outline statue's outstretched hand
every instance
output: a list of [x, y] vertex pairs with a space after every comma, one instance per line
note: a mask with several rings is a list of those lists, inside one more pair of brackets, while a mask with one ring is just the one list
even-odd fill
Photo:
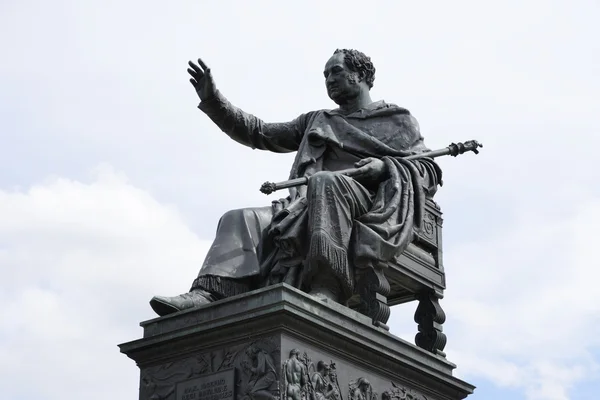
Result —
[[383, 161], [377, 158], [369, 157], [359, 161], [354, 164], [355, 169], [345, 174], [346, 175], [352, 177], [357, 180], [365, 182], [368, 181], [372, 182], [379, 181], [384, 177], [387, 171], [387, 167]]
[[191, 67], [186, 70], [192, 77], [190, 81], [194, 87], [201, 101], [209, 100], [216, 92], [216, 87], [210, 70], [202, 60], [198, 59], [198, 66], [191, 61], [187, 64]]

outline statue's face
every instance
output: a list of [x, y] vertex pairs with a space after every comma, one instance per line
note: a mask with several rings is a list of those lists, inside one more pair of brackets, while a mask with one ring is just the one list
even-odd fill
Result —
[[337, 104], [340, 105], [345, 103], [349, 100], [355, 98], [360, 94], [361, 88], [359, 84], [359, 74], [349, 69], [344, 60], [344, 54], [340, 52], [331, 57], [326, 64], [324, 72], [326, 86], [329, 97]]

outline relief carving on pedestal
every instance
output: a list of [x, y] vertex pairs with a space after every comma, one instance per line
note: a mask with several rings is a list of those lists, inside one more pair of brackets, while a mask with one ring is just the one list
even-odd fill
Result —
[[392, 389], [386, 391], [382, 393], [381, 400], [427, 400], [427, 397], [419, 393], [415, 393], [415, 392], [411, 390], [397, 385], [392, 382]]
[[349, 386], [349, 400], [378, 400], [377, 392], [375, 392], [370, 382], [364, 377], [361, 377], [356, 380], [350, 381]]
[[241, 362], [243, 378], [239, 380], [239, 389], [237, 400], [277, 400], [279, 383], [272, 351], [257, 343], [249, 346], [245, 349], [246, 359]]
[[[333, 361], [328, 362], [322, 361], [313, 362], [305, 351], [302, 355], [299, 349], [292, 349], [289, 354], [289, 358], [283, 362], [281, 377], [281, 400], [340, 400], [344, 398], [338, 381], [336, 365]], [[349, 382], [347, 400], [429, 400], [426, 396], [411, 389], [406, 388], [391, 382], [391, 388], [385, 391], [379, 396], [370, 381], [364, 377], [360, 377]]]
[[[177, 385], [196, 378], [200, 378], [205, 375], [227, 370], [234, 369], [235, 382], [225, 382], [225, 386], [231, 386], [233, 390], [226, 393], [218, 392], [203, 394], [200, 398], [198, 393], [191, 392], [184, 396], [186, 400], [228, 400], [232, 398], [236, 400], [274, 400], [279, 398], [279, 378], [274, 359], [279, 359], [279, 346], [273, 338], [265, 338], [248, 344], [244, 344], [214, 351], [197, 354], [182, 360], [168, 363], [142, 370], [140, 393], [140, 400], [184, 400], [177, 396]], [[228, 397], [223, 397], [228, 393], [232, 394]]]
[[288, 358], [283, 364], [282, 379], [283, 385], [282, 396], [282, 400], [342, 400], [341, 390], [338, 381], [336, 367], [334, 362], [327, 363], [323, 361], [318, 361], [316, 365], [308, 356], [306, 352], [300, 358], [300, 351], [294, 348], [290, 353]]

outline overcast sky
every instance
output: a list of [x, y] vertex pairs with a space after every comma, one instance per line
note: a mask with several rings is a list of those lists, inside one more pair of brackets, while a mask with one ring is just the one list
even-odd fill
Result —
[[[600, 169], [596, 166], [600, 108], [600, 6], [597, 1], [371, 1], [223, 1], [48, 1], [4, 0], [0, 2], [0, 214], [0, 398], [12, 400], [137, 399], [138, 367], [118, 351], [117, 344], [142, 337], [138, 322], [154, 317], [147, 301], [155, 294], [174, 295], [187, 291], [214, 236], [218, 218], [228, 209], [269, 204], [271, 199], [257, 191], [264, 180], [285, 180], [294, 157], [250, 150], [225, 137], [196, 107], [198, 100], [186, 74], [186, 61], [200, 57], [212, 68], [218, 88], [235, 104], [271, 122], [290, 120], [307, 111], [334, 106], [325, 95], [322, 67], [336, 48], [357, 48], [371, 57], [377, 69], [372, 96], [408, 108], [418, 120], [429, 148], [441, 148], [454, 141], [477, 139], [485, 144], [481, 154], [441, 160], [445, 184], [436, 197], [444, 212], [444, 253], [448, 287], [442, 304], [447, 314], [448, 359], [458, 365], [456, 375], [478, 386], [474, 400], [595, 400], [600, 392], [600, 263], [597, 257], [600, 220]], [[392, 332], [412, 342], [417, 329], [412, 318], [416, 303], [392, 309]]]

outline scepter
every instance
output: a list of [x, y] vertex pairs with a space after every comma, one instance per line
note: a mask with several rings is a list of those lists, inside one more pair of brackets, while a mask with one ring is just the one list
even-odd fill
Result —
[[[483, 147], [483, 145], [475, 140], [470, 140], [463, 143], [452, 143], [445, 148], [404, 157], [402, 158], [406, 160], [412, 160], [420, 158], [433, 158], [448, 155], [455, 157], [466, 152], [471, 151], [477, 154], [479, 153], [478, 148]], [[268, 195], [276, 191], [287, 188], [305, 185], [308, 183], [308, 177], [302, 177], [298, 178], [276, 183], [272, 182], [265, 182], [260, 189], [261, 192]], [[337, 171], [337, 173], [344, 175], [345, 174], [356, 169], [348, 169], [346, 170]]]

